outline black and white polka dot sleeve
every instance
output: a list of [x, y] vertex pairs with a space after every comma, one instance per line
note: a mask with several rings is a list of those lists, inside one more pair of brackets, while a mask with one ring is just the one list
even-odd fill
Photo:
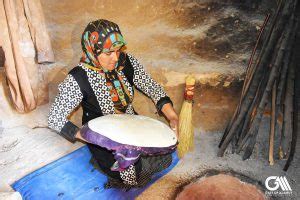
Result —
[[73, 142], [75, 141], [75, 135], [79, 128], [67, 119], [68, 115], [79, 105], [82, 100], [83, 96], [81, 92], [80, 88], [78, 84], [75, 80], [73, 76], [69, 74], [62, 83], [59, 84], [58, 88], [59, 92], [55, 99], [54, 103], [52, 104], [48, 118], [48, 124], [49, 128], [53, 129], [59, 132], [63, 136], [70, 141]]
[[172, 103], [170, 99], [165, 92], [162, 86], [160, 85], [154, 80], [151, 77], [145, 70], [144, 68], [135, 57], [129, 54], [127, 54], [132, 65], [134, 70], [133, 81], [135, 87], [144, 93], [153, 100], [158, 110], [160, 111], [164, 104], [168, 103]]

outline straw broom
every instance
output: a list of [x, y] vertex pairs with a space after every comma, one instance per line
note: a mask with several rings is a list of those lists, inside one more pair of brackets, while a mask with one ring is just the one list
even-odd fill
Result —
[[184, 95], [184, 101], [180, 112], [179, 119], [179, 144], [177, 149], [178, 151], [178, 155], [181, 159], [187, 152], [194, 150], [194, 128], [192, 124], [192, 113], [193, 97], [194, 93], [195, 79], [193, 76], [189, 75], [186, 79], [186, 85]]

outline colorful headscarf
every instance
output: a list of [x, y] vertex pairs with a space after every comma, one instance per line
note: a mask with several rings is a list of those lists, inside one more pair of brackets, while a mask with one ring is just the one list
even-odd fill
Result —
[[126, 45], [126, 43], [117, 24], [104, 19], [100, 19], [89, 23], [82, 34], [82, 38], [81, 42], [82, 46], [83, 54], [80, 61], [85, 66], [89, 68], [100, 72], [105, 74], [106, 82], [107, 87], [109, 88], [111, 97], [115, 107], [116, 112], [124, 113], [129, 104], [132, 100], [129, 94], [128, 89], [124, 83], [123, 79], [117, 72], [123, 69], [125, 63], [126, 57], [126, 53], [120, 53], [119, 60], [116, 65], [114, 70], [110, 71], [103, 69], [97, 58], [101, 53], [108, 52]]
[[101, 66], [97, 58], [102, 52], [107, 52], [114, 48], [126, 45], [126, 43], [117, 24], [104, 19], [100, 19], [89, 23], [85, 29], [82, 35], [81, 43], [83, 52], [83, 54], [80, 61], [87, 64], [91, 66], [100, 68]]

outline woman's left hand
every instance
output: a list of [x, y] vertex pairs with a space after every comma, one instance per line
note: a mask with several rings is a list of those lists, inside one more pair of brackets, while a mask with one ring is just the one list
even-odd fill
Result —
[[164, 105], [161, 110], [166, 117], [169, 121], [171, 129], [174, 131], [177, 137], [178, 140], [179, 138], [179, 120], [178, 116], [175, 111], [174, 108], [173, 108], [171, 103], [168, 103]]

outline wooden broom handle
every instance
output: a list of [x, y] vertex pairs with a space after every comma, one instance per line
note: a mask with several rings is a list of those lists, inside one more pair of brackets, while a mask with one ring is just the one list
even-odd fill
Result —
[[186, 79], [186, 83], [184, 95], [184, 99], [190, 101], [194, 100], [193, 99], [194, 93], [195, 82], [195, 78], [192, 76], [188, 76]]

